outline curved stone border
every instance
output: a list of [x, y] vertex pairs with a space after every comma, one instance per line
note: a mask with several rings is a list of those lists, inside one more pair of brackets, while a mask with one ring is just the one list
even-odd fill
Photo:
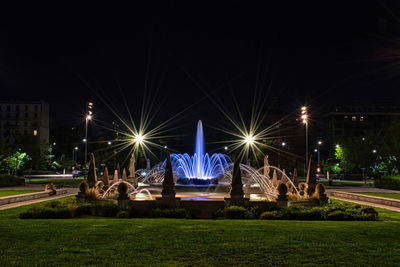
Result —
[[365, 202], [373, 203], [383, 205], [395, 207], [399, 207], [400, 209], [400, 200], [393, 199], [381, 197], [371, 196], [352, 193], [340, 191], [330, 191], [330, 195], [334, 197], [338, 197], [348, 199], [357, 200]]
[[[26, 201], [36, 199], [49, 197], [49, 192], [44, 191], [42, 192], [38, 192], [23, 194], [10, 196], [0, 197], [0, 205], [4, 205], [13, 203]], [[64, 194], [68, 193], [66, 189], [59, 189], [61, 190], [56, 190], [56, 195]]]

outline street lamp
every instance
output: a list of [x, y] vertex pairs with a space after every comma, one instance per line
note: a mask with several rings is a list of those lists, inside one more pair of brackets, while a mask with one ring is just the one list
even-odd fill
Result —
[[111, 145], [113, 143], [110, 141], [108, 141], [108, 145]]
[[318, 145], [317, 149], [318, 155], [318, 165], [320, 165], [320, 146], [322, 145], [322, 141], [318, 141], [317, 143]]
[[76, 148], [75, 146], [73, 150], [72, 148], [72, 160], [76, 162], [77, 162], [77, 152], [78, 148], [76, 145]]
[[308, 117], [307, 108], [308, 107], [304, 106], [302, 107], [301, 108], [301, 117], [302, 121], [305, 126], [305, 147], [306, 145], [305, 150], [305, 167], [304, 172], [306, 176], [306, 170], [308, 166]]
[[88, 128], [88, 123], [93, 117], [93, 102], [88, 101], [87, 104], [86, 109], [85, 124], [85, 137], [84, 141], [85, 145], [85, 167], [86, 169], [87, 161], [87, 152]]

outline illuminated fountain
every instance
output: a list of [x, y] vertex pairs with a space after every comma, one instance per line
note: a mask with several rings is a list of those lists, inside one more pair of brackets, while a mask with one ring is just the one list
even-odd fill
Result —
[[191, 158], [187, 153], [183, 154], [171, 154], [171, 160], [172, 166], [175, 171], [175, 174], [178, 178], [177, 182], [187, 184], [203, 184], [218, 183], [218, 177], [224, 176], [225, 170], [228, 165], [229, 158], [222, 154], [216, 153], [211, 156], [207, 153], [204, 153], [204, 140], [202, 122], [200, 119], [197, 124], [195, 152]]

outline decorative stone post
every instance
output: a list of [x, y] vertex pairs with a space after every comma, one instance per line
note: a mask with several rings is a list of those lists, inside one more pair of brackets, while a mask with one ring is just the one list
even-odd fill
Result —
[[151, 167], [150, 158], [147, 158], [146, 161], [146, 170], [149, 171], [150, 171]]
[[315, 192], [316, 182], [315, 169], [312, 163], [312, 161], [311, 157], [310, 157], [308, 169], [307, 178], [306, 182], [308, 187], [307, 188], [307, 195], [311, 197], [314, 193]]
[[288, 189], [286, 185], [287, 184], [281, 183], [280, 182], [277, 189], [278, 191], [278, 197], [276, 200], [278, 208], [279, 207], [287, 207], [288, 205], [288, 196], [287, 198]]
[[296, 187], [297, 187], [299, 182], [298, 177], [297, 168], [294, 168], [293, 177], [293, 182]]
[[128, 167], [129, 173], [128, 181], [136, 188], [137, 186], [138, 188], [138, 182], [136, 177], [135, 176], [135, 157], [133, 152], [131, 155], [131, 156], [129, 164], [129, 169]]
[[160, 202], [164, 205], [171, 207], [175, 207], [177, 206], [180, 199], [175, 197], [176, 194], [175, 189], [175, 183], [174, 183], [172, 167], [171, 162], [170, 153], [167, 153], [167, 157], [165, 170], [163, 184], [162, 183], [163, 189], [161, 193], [162, 197], [160, 198], [155, 199]]
[[108, 169], [106, 166], [104, 169], [104, 172], [102, 180], [104, 184], [104, 188], [107, 189], [109, 186], [109, 180]]
[[236, 205], [243, 206], [247, 204], [248, 204], [249, 199], [244, 197], [243, 184], [241, 175], [240, 164], [238, 159], [236, 159], [234, 163], [234, 166], [232, 172], [232, 178], [230, 194], [230, 198], [226, 198], [225, 200], [227, 201], [229, 205]]
[[89, 188], [91, 188], [95, 187], [96, 181], [97, 183], [96, 171], [94, 155], [92, 152], [90, 155], [89, 168], [87, 176], [87, 181], [89, 185]]
[[123, 168], [122, 176], [122, 180], [125, 181], [127, 181], [127, 177], [125, 168]]
[[113, 181], [112, 182], [113, 184], [119, 181], [119, 174], [117, 169], [114, 170]]

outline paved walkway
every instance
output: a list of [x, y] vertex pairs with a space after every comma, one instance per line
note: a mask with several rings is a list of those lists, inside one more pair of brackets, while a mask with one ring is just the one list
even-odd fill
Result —
[[[0, 210], [4, 210], [6, 209], [18, 207], [36, 203], [39, 203], [45, 201], [57, 199], [66, 197], [76, 195], [79, 190], [78, 188], [65, 188], [63, 189], [67, 189], [67, 193], [43, 198], [31, 200], [20, 202], [13, 203], [4, 205], [0, 205]], [[28, 190], [28, 188], [24, 188], [18, 187], [18, 190]]]

